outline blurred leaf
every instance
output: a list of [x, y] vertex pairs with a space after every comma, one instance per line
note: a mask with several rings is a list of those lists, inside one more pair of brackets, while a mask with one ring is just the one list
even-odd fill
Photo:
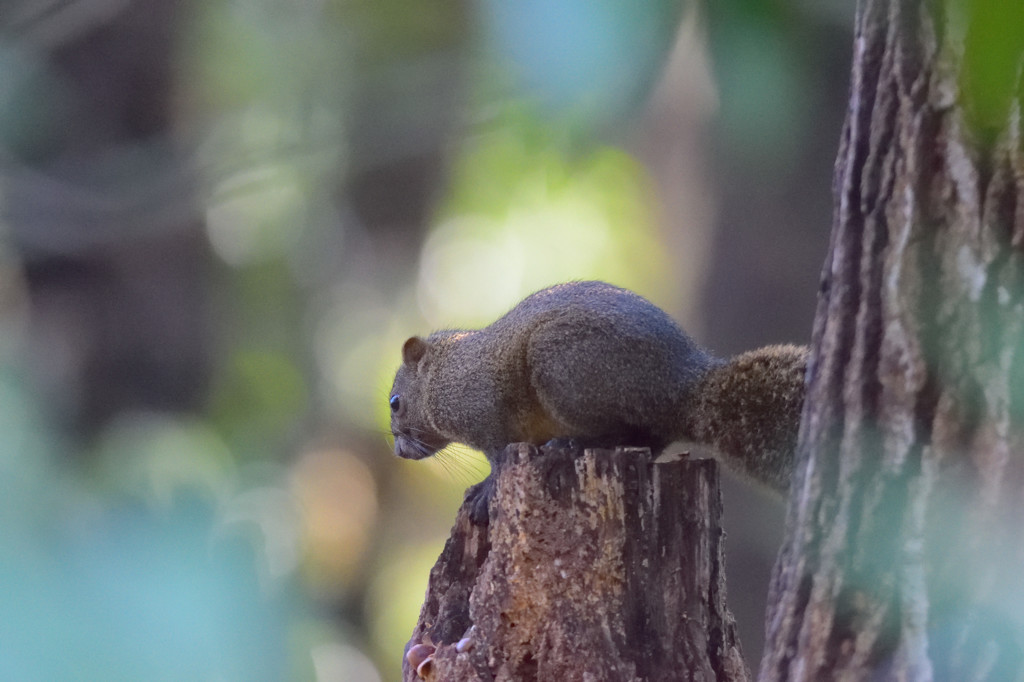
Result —
[[965, 3], [968, 26], [964, 49], [962, 85], [970, 120], [980, 134], [986, 137], [997, 133], [1005, 127], [1011, 100], [1024, 94], [1021, 75], [1024, 68], [1024, 3], [1004, 0], [956, 0], [956, 4]]
[[181, 420], [159, 415], [136, 414], [124, 415], [106, 429], [99, 445], [94, 469], [100, 483], [106, 490], [147, 504], [154, 503], [162, 508], [170, 508], [178, 496], [184, 493], [205, 498], [208, 504], [223, 498], [234, 482], [235, 466], [226, 444], [206, 425], [197, 421]]
[[808, 87], [804, 64], [798, 52], [798, 45], [785, 13], [778, 11], [769, 2], [739, 2], [716, 6], [710, 26], [714, 73], [719, 96], [721, 127], [727, 144], [742, 150], [743, 156], [775, 168], [787, 168], [795, 149], [799, 148], [795, 141], [809, 120], [803, 88]]
[[121, 509], [101, 517], [72, 536], [53, 543], [40, 543], [39, 552], [31, 561], [24, 554], [2, 557], [0, 579], [7, 588], [0, 592], [0, 612], [17, 615], [17, 627], [5, 630], [4, 648], [0, 655], [0, 678], [14, 680], [98, 679], [107, 680], [179, 679], [283, 679], [287, 661], [284, 635], [291, 606], [285, 599], [268, 600], [255, 581], [251, 552], [219, 545], [212, 551], [208, 542], [209, 512], [184, 499], [174, 514], [157, 518], [136, 508]]
[[359, 28], [354, 38], [359, 41], [360, 50], [370, 64], [409, 60], [443, 49], [449, 48], [463, 39], [465, 28], [465, 18], [470, 8], [469, 3], [456, 1], [430, 3], [419, 0], [352, 0], [335, 3], [339, 11], [343, 11], [342, 22]]
[[65, 138], [68, 119], [75, 104], [68, 88], [46, 63], [43, 57], [30, 51], [26, 46], [0, 39], [0, 147], [19, 159], [30, 162], [48, 155], [58, 148]]
[[[52, 506], [61, 486], [61, 472], [55, 467], [53, 430], [39, 406], [37, 398], [27, 391], [22, 380], [9, 368], [0, 365], [0, 435], [0, 501], [0, 530], [7, 540], [33, 542], [38, 527], [49, 521], [54, 510]], [[5, 548], [0, 543], [0, 553]]]
[[514, 96], [524, 96], [541, 104], [544, 111], [573, 120], [590, 130], [604, 131], [612, 122], [619, 122], [645, 100], [647, 93], [660, 74], [664, 60], [675, 38], [683, 5], [680, 0], [655, 0], [638, 4], [622, 0], [529, 0], [512, 3], [488, 0], [482, 4], [483, 29], [498, 64], [510, 73], [517, 87]]
[[420, 303], [428, 322], [435, 326], [477, 326], [492, 321], [526, 294], [561, 280], [598, 278], [642, 290], [656, 288], [667, 268], [649, 208], [653, 201], [644, 169], [625, 152], [604, 146], [576, 158], [565, 153], [543, 124], [513, 105], [505, 128], [473, 138], [455, 167], [452, 193], [422, 252], [419, 283]]
[[307, 388], [301, 372], [284, 354], [266, 351], [236, 349], [227, 363], [224, 375], [214, 395], [212, 409], [219, 426], [224, 429], [239, 454], [246, 457], [270, 456], [297, 425], [307, 409]]

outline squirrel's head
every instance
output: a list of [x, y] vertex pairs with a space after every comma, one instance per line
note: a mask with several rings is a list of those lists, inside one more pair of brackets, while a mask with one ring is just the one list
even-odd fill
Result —
[[428, 397], [425, 389], [426, 379], [431, 369], [432, 355], [430, 342], [420, 337], [411, 337], [404, 344], [402, 350], [402, 363], [396, 374], [389, 399], [391, 414], [391, 430], [395, 440], [395, 454], [406, 459], [421, 459], [431, 456], [450, 442], [438, 433], [428, 415]]

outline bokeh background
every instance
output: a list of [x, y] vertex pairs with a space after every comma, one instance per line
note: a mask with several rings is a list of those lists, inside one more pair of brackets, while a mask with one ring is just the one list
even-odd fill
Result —
[[[485, 325], [530, 291], [567, 279], [600, 278], [635, 289], [667, 309], [703, 344], [721, 356], [771, 342], [807, 342], [831, 219], [831, 173], [848, 86], [852, 2], [729, 0], [701, 5], [656, 1], [342, 0], [5, 0], [0, 18], [0, 680], [397, 680], [402, 651], [464, 488], [487, 472], [479, 456], [460, 450], [421, 463], [396, 460], [387, 435], [387, 393], [403, 339], [438, 327]], [[781, 535], [782, 506], [731, 480], [726, 489], [729, 591], [749, 660], [759, 659], [768, 575]]]

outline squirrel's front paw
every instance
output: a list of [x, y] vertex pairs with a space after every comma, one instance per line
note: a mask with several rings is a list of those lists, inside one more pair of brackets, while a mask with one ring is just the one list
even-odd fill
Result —
[[463, 504], [468, 507], [470, 521], [476, 525], [484, 526], [489, 524], [489, 504], [495, 488], [494, 475], [490, 475], [482, 481], [472, 486], [466, 491]]

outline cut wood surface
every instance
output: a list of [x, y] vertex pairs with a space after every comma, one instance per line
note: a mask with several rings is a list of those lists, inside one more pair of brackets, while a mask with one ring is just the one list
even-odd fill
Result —
[[710, 460], [684, 460], [654, 464], [647, 449], [585, 450], [513, 444], [507, 449], [491, 503], [489, 526], [472, 525], [467, 504], [460, 509], [450, 537], [430, 576], [428, 592], [407, 651], [422, 644], [437, 647], [429, 661], [415, 669], [406, 658], [404, 680], [716, 680], [727, 682], [749, 679], [726, 600], [717, 464]]

